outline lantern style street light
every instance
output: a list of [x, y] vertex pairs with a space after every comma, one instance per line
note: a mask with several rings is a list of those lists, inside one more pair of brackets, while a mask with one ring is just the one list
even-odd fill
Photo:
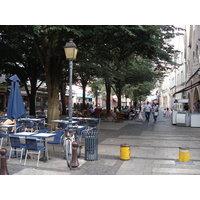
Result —
[[69, 120], [68, 127], [70, 135], [74, 134], [73, 133], [72, 118], [73, 109], [72, 111], [72, 80], [73, 64], [73, 60], [77, 59], [76, 58], [78, 49], [77, 49], [76, 45], [73, 41], [73, 39], [69, 39], [69, 42], [66, 43], [64, 47], [65, 55], [67, 60], [69, 60], [69, 105], [68, 103], [69, 109]]

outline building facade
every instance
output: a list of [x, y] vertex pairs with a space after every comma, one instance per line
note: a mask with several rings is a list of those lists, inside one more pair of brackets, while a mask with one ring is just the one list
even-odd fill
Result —
[[183, 35], [177, 36], [174, 40], [170, 41], [174, 44], [174, 48], [180, 52], [174, 57], [174, 61], [179, 65], [179, 67], [171, 66], [171, 70], [167, 74], [162, 83], [159, 90], [160, 98], [160, 107], [166, 108], [167, 107], [172, 108], [173, 101], [176, 99], [186, 98], [190, 100], [189, 101], [190, 112], [194, 112], [194, 103], [198, 101], [200, 98], [200, 51], [199, 47], [200, 43], [200, 25], [191, 25], [187, 26], [182, 26], [185, 30]]
[[198, 25], [189, 25], [191, 26], [186, 26], [186, 34], [187, 32], [186, 39], [187, 37], [186, 44], [186, 65], [187, 77], [186, 86], [185, 91], [186, 89], [186, 95], [189, 100], [189, 103], [190, 109], [193, 113], [194, 110], [193, 107], [194, 103], [198, 101], [200, 98], [200, 72], [200, 58], [199, 60], [200, 53], [199, 49], [200, 41], [200, 26]]

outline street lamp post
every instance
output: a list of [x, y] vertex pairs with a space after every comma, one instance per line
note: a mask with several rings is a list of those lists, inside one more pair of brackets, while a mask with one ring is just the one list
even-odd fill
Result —
[[[74, 42], [73, 43], [73, 39], [70, 39], [69, 42], [66, 43], [64, 47], [65, 55], [67, 60], [69, 60], [69, 105], [69, 120], [68, 127], [69, 133], [72, 137], [73, 133], [72, 116], [73, 112], [72, 107], [72, 80], [73, 64], [73, 60], [77, 59], [76, 58], [77, 52], [78, 50]], [[77, 146], [78, 148], [77, 142], [73, 141], [72, 144], [72, 159], [70, 165], [70, 169], [78, 169], [78, 165], [79, 165], [77, 157]]]
[[73, 41], [73, 39], [69, 39], [69, 42], [66, 43], [64, 47], [65, 55], [67, 60], [69, 60], [69, 105], [68, 103], [69, 109], [69, 120], [68, 127], [70, 135], [74, 134], [73, 133], [72, 118], [73, 109], [72, 111], [72, 80], [73, 64], [73, 60], [77, 59], [76, 58], [78, 49], [77, 49], [76, 45]]

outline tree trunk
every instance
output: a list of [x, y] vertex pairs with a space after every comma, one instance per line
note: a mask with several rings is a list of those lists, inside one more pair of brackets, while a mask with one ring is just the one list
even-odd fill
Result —
[[[59, 110], [59, 82], [51, 81], [50, 82], [51, 78], [47, 73], [46, 76], [47, 83], [48, 97], [48, 119], [47, 123], [50, 124], [51, 124], [51, 121], [56, 119], [60, 119]], [[52, 128], [55, 129], [56, 123], [52, 124]]]
[[86, 89], [86, 85], [84, 84], [82, 84], [83, 94], [83, 104], [82, 108], [83, 110], [86, 109], [85, 98]]
[[120, 89], [119, 87], [117, 96], [118, 98], [118, 103], [119, 111], [121, 111], [121, 87]]
[[33, 82], [32, 80], [31, 85], [31, 90], [30, 92], [26, 83], [24, 83], [25, 88], [29, 101], [29, 115], [31, 115], [35, 116], [36, 108], [35, 110], [35, 105], [36, 91], [37, 91], [36, 86], [36, 82]]
[[29, 98], [30, 102], [30, 109], [29, 114], [35, 116], [36, 113], [34, 112], [36, 112], [35, 105], [36, 100], [35, 102], [36, 94], [36, 82], [38, 81], [31, 81], [31, 87], [30, 100]]
[[105, 83], [106, 91], [106, 106], [107, 114], [111, 113], [110, 112], [110, 101], [111, 91], [111, 87], [109, 83]]
[[96, 100], [95, 104], [96, 108], [98, 104], [98, 90], [95, 91], [95, 96], [96, 99], [95, 102]]
[[49, 125], [51, 124], [52, 129], [55, 129], [56, 125], [56, 123], [52, 123], [51, 121], [56, 119], [60, 119], [59, 106], [59, 82], [61, 71], [60, 73], [59, 66], [56, 66], [53, 64], [57, 62], [51, 62], [50, 64], [50, 52], [47, 52], [47, 56], [45, 62], [45, 72], [46, 80], [48, 95], [48, 115], [47, 122]]
[[29, 110], [30, 108], [29, 113], [29, 114], [35, 116], [36, 112], [35, 106], [35, 102], [36, 92], [31, 91], [31, 93], [29, 97], [29, 101], [30, 105]]
[[59, 104], [59, 81], [61, 78], [62, 69], [61, 62], [61, 54], [56, 55], [53, 53], [57, 43], [59, 34], [58, 32], [53, 35], [53, 36], [49, 34], [48, 29], [46, 25], [44, 25], [41, 27], [43, 30], [43, 34], [41, 35], [41, 39], [43, 43], [42, 47], [35, 42], [35, 46], [37, 50], [37, 52], [45, 71], [45, 78], [47, 86], [48, 98], [48, 115], [47, 122], [52, 129], [55, 129], [56, 125], [56, 123], [52, 123], [52, 120], [59, 119], [60, 119]]
[[121, 95], [122, 91], [121, 82], [122, 81], [118, 80], [116, 86], [116, 92], [117, 90], [116, 94], [118, 98], [118, 108], [120, 112], [121, 110]]

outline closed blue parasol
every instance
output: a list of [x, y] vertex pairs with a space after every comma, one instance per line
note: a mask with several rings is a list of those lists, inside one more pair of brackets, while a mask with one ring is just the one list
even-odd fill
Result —
[[[20, 91], [19, 82], [20, 80], [17, 75], [13, 75], [13, 76], [9, 78], [12, 82], [11, 83], [11, 89], [8, 102], [7, 111], [7, 118], [11, 120], [15, 119], [14, 120], [16, 126], [16, 119], [17, 119], [22, 116], [26, 114], [26, 112], [23, 101], [22, 96]], [[15, 128], [15, 130], [14, 133], [16, 130]]]

